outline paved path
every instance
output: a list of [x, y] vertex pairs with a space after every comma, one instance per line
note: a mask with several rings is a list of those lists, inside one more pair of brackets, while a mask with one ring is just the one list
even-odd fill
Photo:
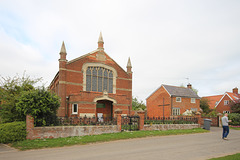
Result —
[[17, 151], [17, 150], [8, 146], [4, 144], [1, 144], [0, 142], [0, 154], [3, 153], [11, 152], [16, 151]]
[[7, 160], [75, 160], [127, 160], [125, 159], [134, 160], [145, 160], [150, 159], [167, 160], [171, 159], [186, 160], [205, 160], [213, 157], [217, 157], [236, 153], [240, 153], [240, 131], [234, 130], [230, 130], [229, 140], [222, 140], [221, 137], [222, 128], [211, 128], [211, 133], [195, 134], [187, 135], [167, 136], [157, 137], [143, 138], [102, 143], [86, 145], [81, 145], [69, 147], [36, 150], [24, 151], [0, 152], [0, 159]]

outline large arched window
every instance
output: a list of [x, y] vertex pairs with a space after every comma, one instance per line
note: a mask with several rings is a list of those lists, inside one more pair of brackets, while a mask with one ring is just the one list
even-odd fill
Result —
[[105, 90], [109, 93], [113, 93], [113, 71], [109, 69], [103, 67], [93, 66], [88, 66], [86, 72], [86, 91], [90, 91], [103, 92]]

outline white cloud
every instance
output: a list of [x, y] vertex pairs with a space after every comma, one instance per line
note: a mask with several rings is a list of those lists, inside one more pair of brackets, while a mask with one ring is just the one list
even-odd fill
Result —
[[70, 60], [92, 51], [96, 49], [99, 32], [102, 31], [105, 44], [105, 51], [124, 69], [126, 69], [127, 59], [131, 57], [133, 68], [133, 94], [143, 100], [163, 83], [167, 84], [175, 85], [188, 84], [187, 78], [191, 79], [189, 81], [199, 92], [200, 96], [216, 94], [221, 94], [221, 92], [230, 91], [234, 87], [240, 87], [239, 67], [240, 51], [239, 43], [240, 31], [240, 21], [238, 20], [240, 15], [240, 2], [235, 0], [227, 1], [209, 1], [205, 0], [201, 1], [182, 0], [168, 1], [155, 0], [145, 1], [131, 1], [123, 0], [119, 1], [103, 0], [78, 1], [70, 0], [35, 1], [27, 0], [20, 1], [12, 0], [0, 2], [0, 36], [0, 49], [2, 53], [1, 74], [10, 75], [23, 72], [25, 69], [29, 74], [40, 75], [46, 81], [50, 82], [57, 72], [59, 53], [62, 41], [65, 41], [67, 52], [67, 58]]

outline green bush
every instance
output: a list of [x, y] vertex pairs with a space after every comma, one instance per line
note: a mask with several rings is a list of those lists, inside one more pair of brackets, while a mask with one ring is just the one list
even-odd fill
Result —
[[13, 123], [8, 123], [0, 124], [0, 143], [8, 143], [12, 142], [21, 141], [26, 139], [27, 132], [26, 131], [26, 123], [24, 122], [11, 122]]
[[233, 121], [228, 124], [235, 126], [236, 126], [240, 125], [240, 114], [238, 113], [232, 113], [228, 115], [229, 120], [231, 120]]

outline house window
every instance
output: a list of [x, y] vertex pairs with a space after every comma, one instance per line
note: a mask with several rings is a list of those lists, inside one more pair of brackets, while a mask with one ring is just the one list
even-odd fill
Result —
[[196, 99], [195, 98], [191, 98], [191, 103], [196, 103]]
[[223, 114], [228, 113], [229, 115], [230, 111], [223, 111]]
[[86, 73], [86, 91], [90, 91], [103, 92], [105, 90], [109, 93], [113, 93], [113, 72], [110, 70], [103, 67], [96, 67], [91, 66], [87, 68]]
[[229, 100], [224, 100], [224, 105], [228, 105], [229, 104]]
[[78, 114], [78, 104], [73, 104], [72, 107], [72, 114]]
[[180, 108], [173, 108], [172, 111], [172, 115], [180, 115]]
[[181, 102], [181, 97], [176, 97], [176, 102]]
[[193, 112], [197, 112], [197, 108], [191, 108], [192, 113]]

